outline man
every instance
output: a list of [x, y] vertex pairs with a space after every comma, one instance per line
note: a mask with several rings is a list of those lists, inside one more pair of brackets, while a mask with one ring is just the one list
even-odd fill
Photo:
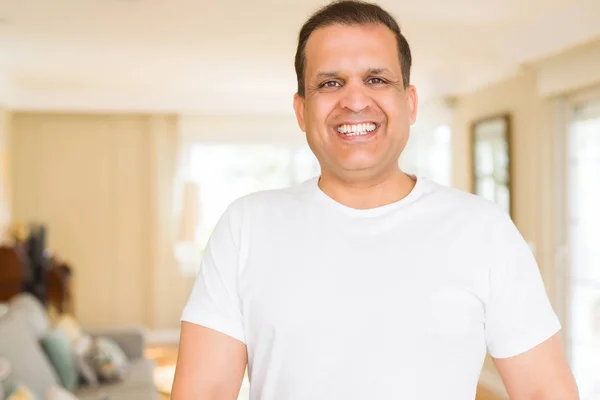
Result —
[[321, 176], [296, 187], [252, 194], [232, 203], [220, 220], [207, 247], [200, 272], [183, 315], [180, 349], [172, 399], [236, 399], [247, 364], [251, 385], [251, 399], [272, 400], [399, 399], [472, 400], [487, 349], [493, 357], [512, 399], [575, 399], [579, 396], [561, 348], [558, 321], [548, 301], [534, 258], [508, 216], [493, 205], [477, 197], [402, 173], [397, 163], [417, 114], [417, 92], [410, 84], [411, 49], [391, 16], [376, 5], [344, 0], [325, 7], [312, 16], [300, 31], [296, 60], [298, 91], [293, 100], [298, 122], [321, 166]]

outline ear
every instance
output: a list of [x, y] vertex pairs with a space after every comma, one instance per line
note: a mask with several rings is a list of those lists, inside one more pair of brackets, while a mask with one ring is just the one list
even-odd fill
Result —
[[416, 88], [412, 85], [410, 85], [407, 90], [407, 96], [409, 111], [409, 116], [410, 124], [412, 125], [416, 122], [418, 106], [418, 96]]
[[304, 113], [305, 99], [302, 97], [297, 93], [295, 93], [293, 101], [293, 104], [298, 124], [300, 128], [303, 132], [306, 132], [305, 125]]

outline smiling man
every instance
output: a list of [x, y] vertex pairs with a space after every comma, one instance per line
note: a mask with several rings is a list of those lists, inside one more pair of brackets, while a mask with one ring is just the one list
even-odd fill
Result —
[[301, 29], [295, 64], [299, 88], [293, 102], [298, 122], [320, 164], [321, 176], [292, 188], [251, 194], [231, 204], [210, 238], [197, 280], [183, 313], [181, 343], [172, 399], [235, 399], [247, 365], [251, 383], [251, 399], [271, 400], [428, 399], [460, 400], [473, 399], [486, 351], [492, 355], [512, 399], [578, 399], [577, 389], [562, 351], [559, 322], [548, 300], [536, 262], [510, 218], [494, 205], [477, 197], [402, 172], [397, 165], [417, 113], [417, 91], [410, 83], [411, 56], [409, 46], [394, 19], [380, 7], [367, 3], [344, 1], [330, 4], [313, 15]]

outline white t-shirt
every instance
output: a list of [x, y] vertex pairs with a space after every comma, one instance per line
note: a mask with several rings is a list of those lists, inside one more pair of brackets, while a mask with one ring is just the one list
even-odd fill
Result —
[[410, 195], [393, 204], [361, 211], [340, 204], [321, 191], [316, 178], [295, 187], [251, 194], [231, 204], [220, 220], [208, 244], [197, 279], [181, 320], [208, 327], [236, 338], [247, 345], [251, 399], [272, 400], [425, 399], [473, 400], [486, 351], [496, 358], [515, 356], [550, 338], [561, 326], [548, 300], [536, 262], [525, 241], [506, 214], [487, 200], [419, 178]]

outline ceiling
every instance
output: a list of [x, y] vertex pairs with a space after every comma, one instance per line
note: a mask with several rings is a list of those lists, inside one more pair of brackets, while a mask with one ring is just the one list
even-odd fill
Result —
[[[298, 30], [309, 14], [324, 2], [313, 0], [223, 0], [217, 1], [181, 0], [0, 0], [0, 98], [16, 109], [122, 110], [228, 113], [290, 113], [295, 83], [293, 60]], [[414, 58], [413, 81], [425, 99], [458, 94], [484, 86], [515, 73], [523, 65], [600, 36], [600, 0], [381, 0], [380, 4], [396, 17], [412, 48]]]

